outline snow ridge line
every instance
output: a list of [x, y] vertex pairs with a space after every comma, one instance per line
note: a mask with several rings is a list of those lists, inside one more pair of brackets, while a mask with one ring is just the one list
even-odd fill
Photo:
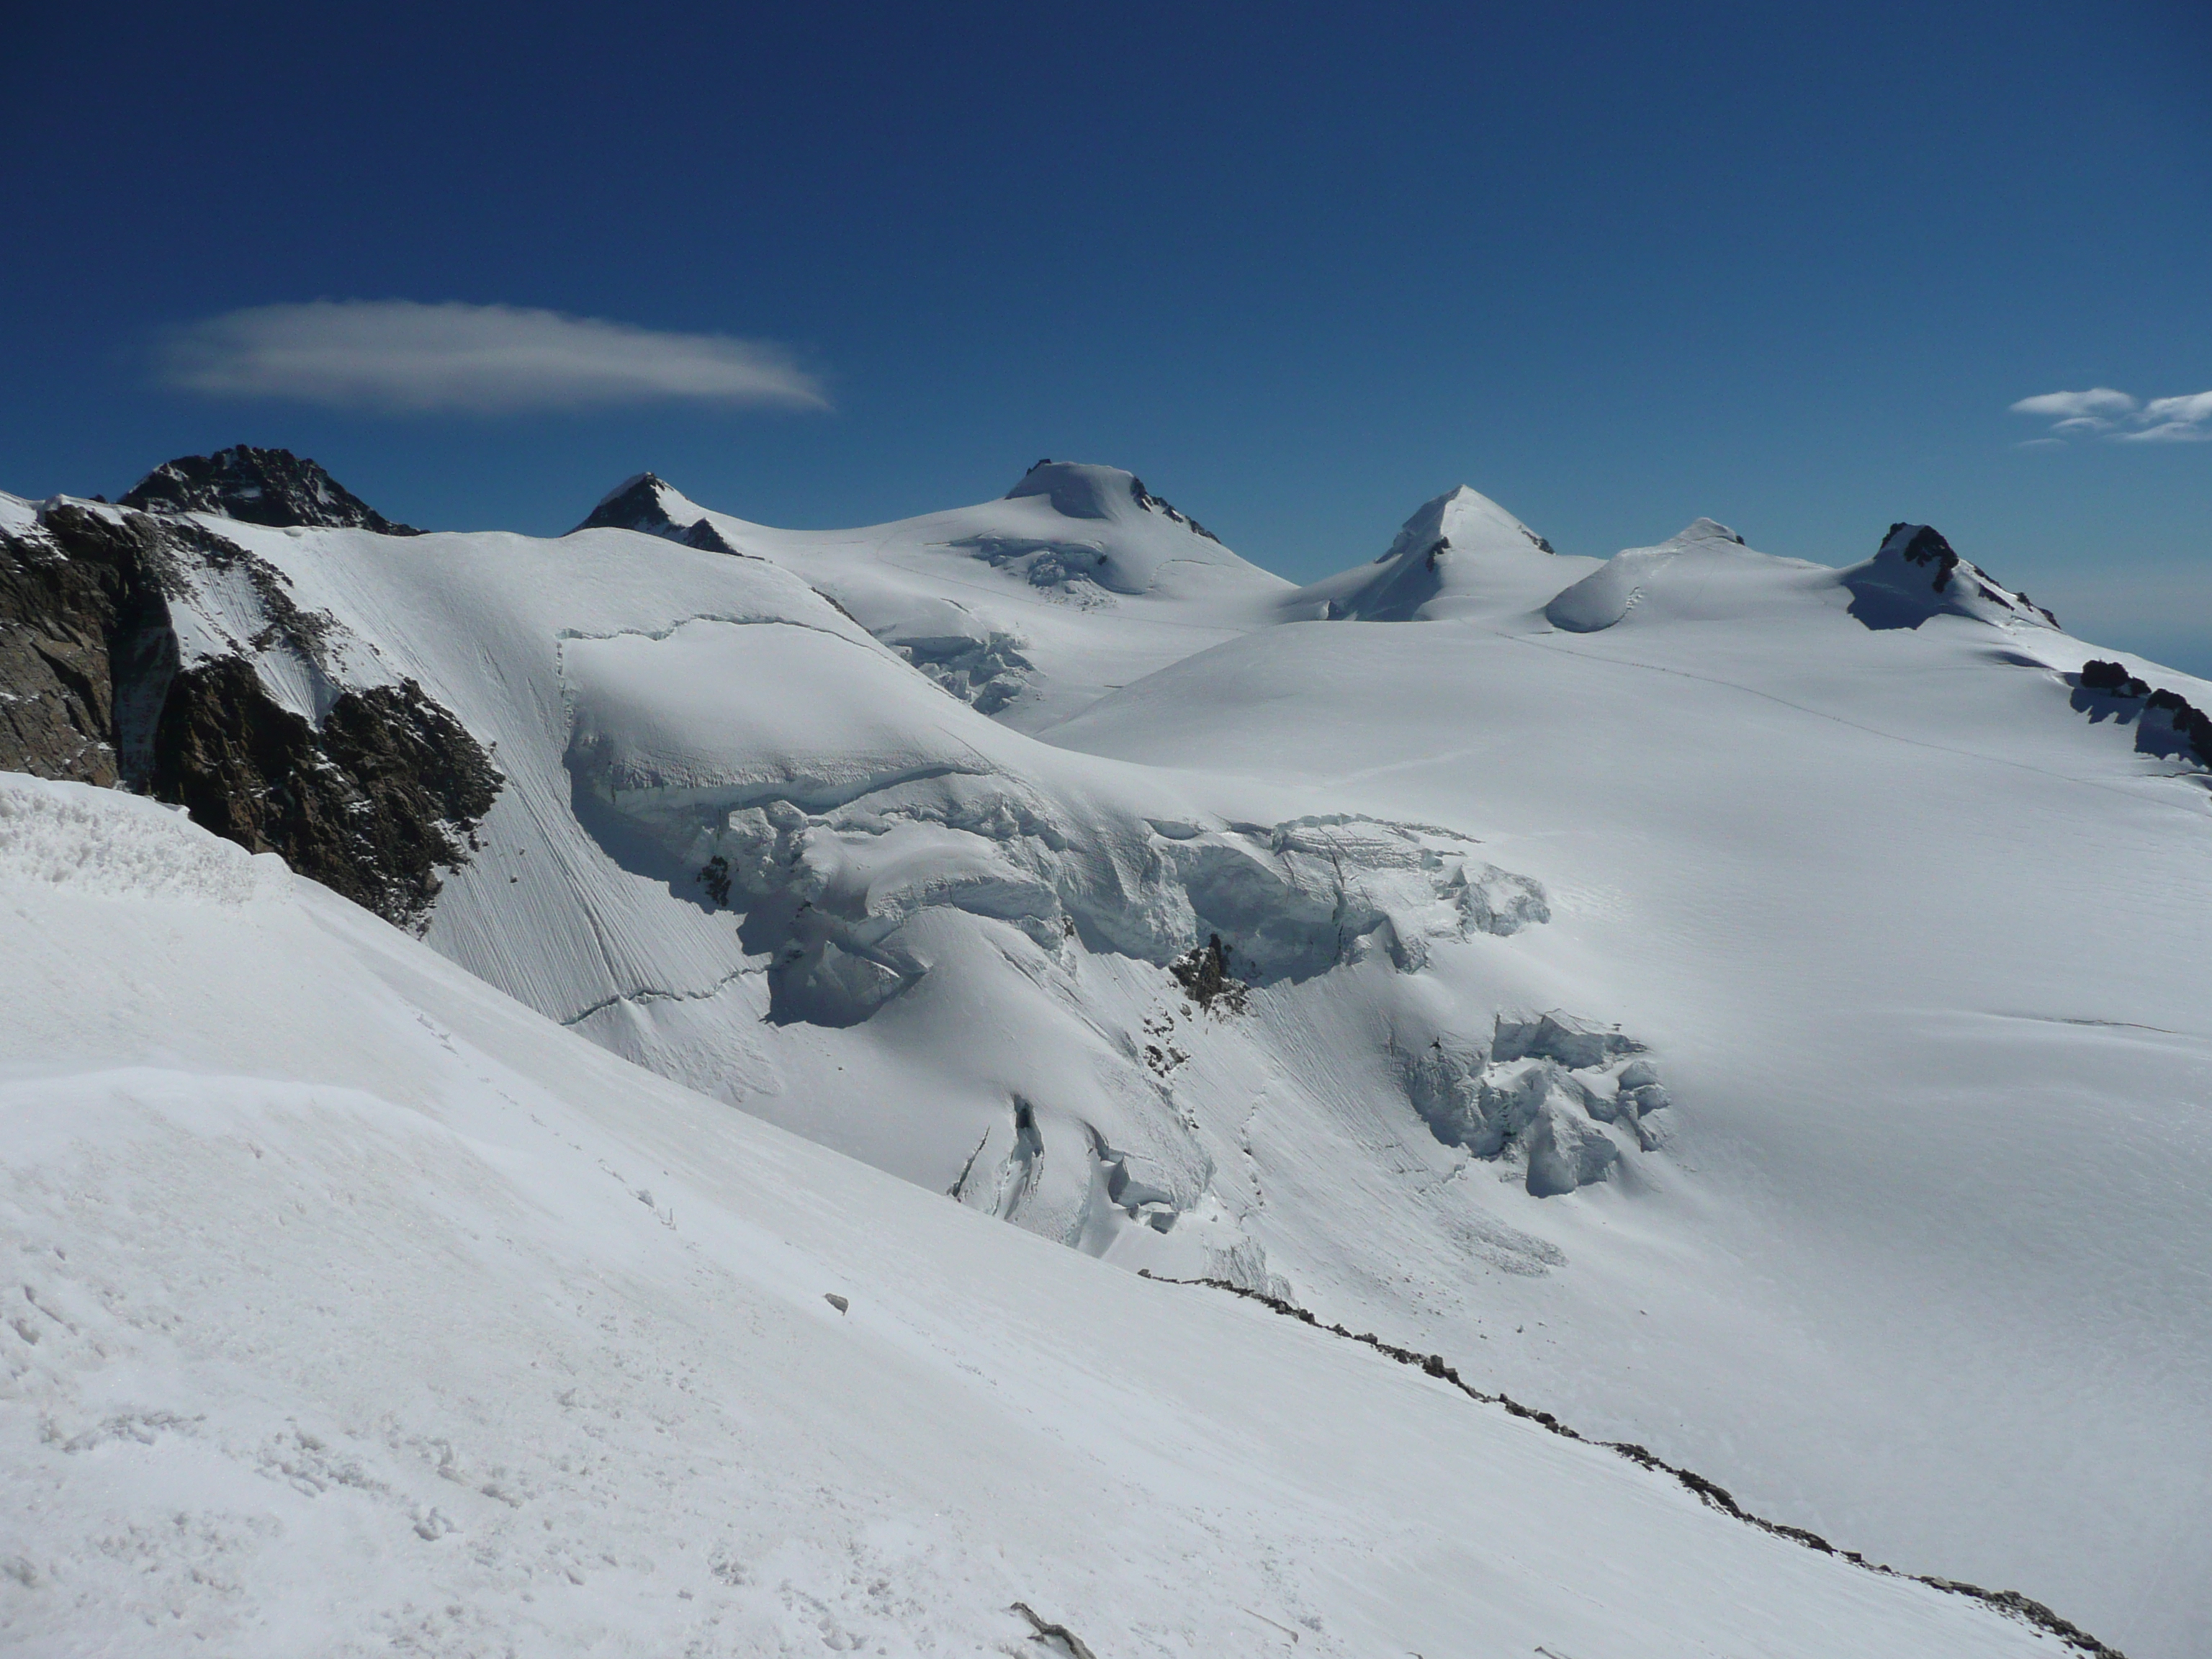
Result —
[[1741, 1508], [1725, 1489], [1694, 1472], [1670, 1463], [1635, 1443], [1594, 1441], [1549, 1413], [1525, 1406], [1503, 1393], [1487, 1394], [1472, 1386], [1439, 1354], [1424, 1354], [1388, 1342], [1371, 1333], [1354, 1333], [1340, 1323], [1322, 1324], [1311, 1311], [1265, 1291], [1218, 1279], [1176, 1279], [1139, 1268], [1138, 1276], [1163, 1283], [1212, 1288], [1262, 1304], [1273, 1311], [1334, 1336], [1363, 1345], [1455, 1387], [1476, 1402], [1500, 1406], [1510, 1415], [1536, 1423], [1556, 1436], [1610, 1450], [1650, 1470], [1671, 1475], [1707, 1504], [1744, 1523], [1819, 1553], [1840, 1558], [1867, 1571], [1921, 1583], [1948, 1594], [1971, 1598], [2057, 1638], [2086, 1659], [2126, 1659], [2126, 1656], [2087, 1632], [2044, 1604], [2014, 1590], [1995, 1590], [1938, 1576], [1916, 1574], [1868, 1560], [1858, 1552], [1838, 1549], [1818, 1534], [1760, 1516]]

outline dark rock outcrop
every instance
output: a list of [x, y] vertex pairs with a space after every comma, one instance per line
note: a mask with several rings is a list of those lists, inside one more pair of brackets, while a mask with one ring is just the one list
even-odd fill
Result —
[[70, 559], [44, 534], [0, 535], [0, 769], [104, 786], [118, 781], [108, 641], [125, 586], [117, 570], [91, 562]]
[[1249, 987], [1230, 972], [1231, 951], [1218, 933], [1212, 933], [1206, 944], [1192, 947], [1169, 964], [1169, 971], [1200, 1009], [1211, 1011], [1218, 1002], [1226, 1012], [1245, 1012]]
[[455, 718], [411, 681], [340, 694], [319, 729], [268, 696], [250, 664], [228, 657], [175, 674], [155, 732], [151, 788], [156, 798], [184, 805], [196, 823], [254, 852], [276, 851], [293, 868], [403, 927], [424, 927], [440, 885], [438, 869], [459, 866], [477, 846], [473, 832], [504, 781]]
[[1947, 591], [1960, 557], [1943, 536], [1931, 526], [1899, 523], [1892, 525], [1885, 540], [1885, 549], [1896, 543], [1895, 551], [1907, 562], [1929, 568], [1932, 572], [1931, 590], [1940, 593]]
[[575, 529], [614, 528], [631, 530], [656, 536], [702, 550], [738, 555], [739, 550], [729, 544], [703, 515], [688, 526], [676, 524], [667, 511], [664, 493], [669, 487], [649, 471], [635, 476], [603, 499]]
[[1194, 533], [1218, 544], [1220, 538], [1194, 520], [1183, 514], [1164, 499], [1148, 493], [1140, 480], [1131, 476], [1131, 496], [1139, 507], [1162, 514], [1171, 520], [1182, 524]]
[[0, 537], [0, 769], [136, 789], [185, 808], [198, 824], [254, 852], [276, 851], [293, 868], [404, 927], [422, 927], [440, 886], [439, 869], [460, 866], [475, 847], [473, 832], [503, 781], [483, 747], [415, 683], [337, 690], [319, 725], [276, 702], [246, 656], [223, 656], [183, 666], [169, 605], [188, 599], [194, 570], [243, 571], [268, 622], [254, 645], [317, 657], [336, 620], [292, 603], [279, 572], [192, 521], [130, 511], [118, 517], [63, 501], [43, 508], [34, 526]]
[[1900, 521], [1891, 526], [1874, 558], [1844, 573], [1841, 581], [1854, 596], [1847, 613], [1872, 630], [1914, 629], [1937, 615], [1950, 615], [2008, 624], [2017, 620], [2057, 629], [2057, 617], [2021, 592], [2008, 589], [1978, 566], [1964, 559], [1939, 532], [1928, 526]]
[[205, 456], [179, 457], [153, 470], [121, 499], [121, 506], [167, 514], [204, 513], [262, 526], [359, 528], [383, 534], [412, 536], [423, 532], [388, 520], [338, 483], [321, 465], [285, 451], [240, 445]]
[[[2195, 707], [2178, 692], [2164, 688], [2154, 690], [2116, 660], [2090, 659], [2080, 672], [2072, 705], [2094, 720], [2109, 713], [2135, 719], [2136, 749], [2161, 756], [2185, 755], [2205, 766], [2212, 766], [2212, 715]], [[2154, 722], [2153, 715], [2164, 716], [2162, 722]]]
[[142, 775], [175, 648], [157, 578], [157, 534], [151, 520], [110, 521], [84, 508], [61, 502], [43, 512], [37, 524], [15, 534], [0, 532], [0, 769], [109, 787]]
[[665, 483], [653, 473], [647, 471], [636, 474], [602, 498], [587, 516], [570, 533], [587, 528], [616, 528], [638, 530], [661, 535], [673, 526], [660, 497]]
[[2129, 673], [2122, 664], [2111, 660], [2090, 659], [2080, 671], [2079, 684], [2086, 690], [2117, 696], [2138, 698], [2147, 696], [2150, 689], [2146, 683]]

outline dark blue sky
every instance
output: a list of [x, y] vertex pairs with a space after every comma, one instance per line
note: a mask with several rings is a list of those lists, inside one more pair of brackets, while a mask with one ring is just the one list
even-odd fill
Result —
[[[564, 530], [626, 472], [651, 466], [702, 501], [766, 522], [864, 523], [999, 494], [1040, 453], [1127, 465], [1248, 556], [1301, 579], [1374, 555], [1416, 503], [1462, 480], [1495, 496], [1565, 550], [1603, 555], [1711, 514], [1766, 550], [1841, 562], [1869, 554], [1892, 520], [1923, 520], [2088, 635], [2212, 673], [2212, 441], [2139, 441], [2148, 415], [2030, 448], [2052, 422], [2008, 411], [2021, 398], [2106, 386], [2146, 402], [2212, 387], [2212, 8], [2197, 3], [1863, 3], [1851, 5], [577, 8], [49, 7], [10, 24], [0, 293], [0, 489], [115, 494], [160, 459], [241, 441], [301, 449], [393, 517], [434, 526]], [[777, 343], [828, 392], [828, 410], [676, 399], [580, 409], [396, 411], [165, 385], [165, 341], [225, 313], [320, 300], [463, 301]]]

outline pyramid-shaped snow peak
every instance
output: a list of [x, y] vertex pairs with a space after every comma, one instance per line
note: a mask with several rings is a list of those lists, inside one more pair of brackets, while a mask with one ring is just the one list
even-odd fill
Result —
[[1440, 562], [1449, 555], [1506, 554], [1522, 557], [1533, 551], [1550, 555], [1552, 545], [1492, 500], [1462, 484], [1425, 504], [1407, 520], [1389, 549], [1376, 562], [1381, 564], [1434, 556]]
[[605, 495], [576, 529], [615, 528], [638, 531], [705, 550], [726, 552], [737, 551], [708, 520], [705, 511], [649, 471], [632, 475]]
[[1488, 587], [1504, 572], [1550, 571], [1553, 553], [1551, 544], [1494, 501], [1462, 484], [1426, 502], [1406, 520], [1388, 550], [1371, 563], [1348, 570], [1300, 590], [1288, 603], [1293, 614], [1312, 614], [1328, 620], [1401, 621], [1432, 619], [1452, 610], [1451, 602]]

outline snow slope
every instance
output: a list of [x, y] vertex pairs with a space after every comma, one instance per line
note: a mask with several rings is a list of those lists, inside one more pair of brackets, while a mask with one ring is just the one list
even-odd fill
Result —
[[[1496, 1376], [1743, 1486], [1789, 1519], [1881, 1549], [2034, 1586], [2136, 1654], [2193, 1655], [2212, 1644], [2212, 1443], [2201, 1431], [2212, 1358], [2206, 1262], [2212, 1260], [2212, 1042], [2202, 958], [2212, 892], [2208, 780], [2154, 716], [2078, 687], [2086, 647], [1966, 565], [1946, 592], [1902, 526], [1875, 559], [1844, 571], [1759, 555], [1706, 520], [1666, 544], [1624, 553], [1547, 599], [1515, 574], [1461, 592], [1451, 622], [1303, 623], [1219, 646], [1105, 700], [1046, 735], [1086, 751], [1313, 788], [1346, 810], [1448, 823], [1483, 836], [1486, 854], [1543, 883], [1553, 921], [1517, 941], [1529, 963], [1654, 1044], [1677, 1103], [1673, 1147], [1636, 1174], [1511, 1216], [1559, 1254], [1542, 1279], [1484, 1269], [1454, 1229], [1376, 1173], [1352, 1201], [1340, 1159], [1310, 1125], [1273, 1146], [1254, 1236], [1317, 1311], [1358, 1309], [1421, 1346], [1482, 1337]], [[2207, 687], [2153, 665], [2130, 665], [2202, 706]], [[1368, 1121], [1346, 1091], [1339, 1119]]]
[[[1910, 1567], [2021, 1588], [2144, 1658], [2203, 1646], [2212, 1468], [2203, 1448], [2207, 1032], [2196, 1011], [2205, 793], [2153, 714], [2069, 684], [2087, 649], [1909, 526], [1852, 571], [1765, 558], [1711, 523], [1607, 562], [1554, 556], [1497, 505], [1462, 489], [1422, 508], [1382, 562], [1300, 591], [1250, 568], [1112, 469], [1043, 465], [1007, 501], [864, 532], [781, 532], [706, 512], [648, 477], [615, 491], [592, 526], [556, 540], [202, 524], [250, 550], [316, 627], [331, 673], [412, 679], [491, 750], [506, 782], [428, 922], [434, 948], [610, 1052], [983, 1213], [1115, 1264], [1284, 1292], [1718, 1479], [1764, 1510]], [[175, 601], [195, 639], [259, 638], [210, 582]]]
[[1468, 1400], [1445, 1382], [1212, 1291], [1142, 1281], [980, 1217], [626, 1066], [513, 1003], [372, 916], [149, 803], [102, 790], [0, 776], [0, 959], [40, 969], [13, 981], [0, 1041], [0, 1224], [12, 1265], [0, 1392], [0, 1638], [15, 1651], [59, 1654], [1037, 1652], [1018, 1601], [1106, 1655], [1262, 1653], [2023, 1655], [2057, 1644], [1974, 1601], [1862, 1571], [1723, 1517], [1671, 1481]]
[[[1547, 915], [1542, 893], [1450, 829], [1328, 811], [1325, 798], [1157, 773], [1039, 744], [951, 696], [780, 565], [605, 528], [556, 539], [273, 529], [209, 520], [309, 617], [325, 663], [415, 681], [489, 748], [506, 781], [477, 831], [483, 849], [447, 878], [426, 936], [463, 966], [626, 1058], [1052, 1238], [1164, 1271], [1272, 1283], [1244, 1217], [1265, 1199], [1246, 1179], [1253, 1116], [1240, 1072], [1289, 1073], [1318, 1020], [1352, 1020], [1359, 1052], [1403, 1049], [1443, 1115], [1475, 1106], [1481, 1086], [1506, 1091], [1476, 1115], [1534, 1131], [1514, 1152], [1536, 1186], [1566, 1187], [1648, 1152], [1632, 1119], [1601, 1130], [1571, 1101], [1588, 1090], [1613, 1103], [1628, 1052], [1614, 1043], [1563, 1063], [1539, 1035], [1487, 1066], [1498, 1011], [1561, 1006], [1553, 986], [1522, 975], [1513, 939]], [[1258, 1019], [1194, 1007], [1176, 969], [1214, 935], [1231, 939]], [[244, 637], [253, 630], [213, 582], [179, 586], [170, 605], [187, 639]], [[1468, 1222], [1514, 1260], [1540, 1248], [1480, 1215]]]

